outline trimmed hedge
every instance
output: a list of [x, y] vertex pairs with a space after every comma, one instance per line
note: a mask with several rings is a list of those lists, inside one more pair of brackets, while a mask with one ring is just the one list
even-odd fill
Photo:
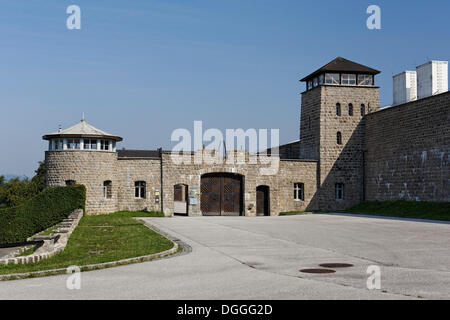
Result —
[[85, 204], [86, 192], [85, 186], [80, 185], [65, 187], [49, 187], [35, 197], [18, 206], [4, 209], [0, 209], [0, 244], [4, 244], [20, 242], [25, 242], [27, 238], [60, 222], [68, 216], [75, 209], [84, 208]]

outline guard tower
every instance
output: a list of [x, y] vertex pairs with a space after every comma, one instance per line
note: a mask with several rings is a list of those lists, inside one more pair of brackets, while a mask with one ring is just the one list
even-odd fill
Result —
[[375, 75], [379, 74], [379, 71], [346, 59], [339, 57], [300, 80], [306, 83], [306, 91], [302, 93], [302, 99], [300, 129], [300, 156], [304, 159], [319, 160], [317, 202], [320, 209], [344, 209], [361, 202], [364, 198], [364, 116], [368, 113], [379, 111], [379, 89], [375, 84]]
[[64, 186], [78, 183], [85, 185], [87, 190], [86, 209], [87, 213], [92, 212], [102, 213], [115, 211], [117, 207], [117, 190], [119, 183], [116, 170], [117, 162], [116, 143], [122, 141], [122, 137], [110, 134], [91, 125], [86, 122], [83, 115], [82, 120], [77, 124], [67, 129], [60, 129], [56, 132], [49, 134], [43, 136], [43, 139], [49, 141], [49, 145], [48, 150], [45, 155], [45, 161], [47, 170], [46, 179], [47, 186]]

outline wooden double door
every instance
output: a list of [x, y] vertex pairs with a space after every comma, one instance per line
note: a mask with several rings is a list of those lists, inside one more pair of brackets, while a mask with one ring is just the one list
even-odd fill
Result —
[[217, 216], [221, 215], [226, 216], [238, 216], [242, 214], [243, 202], [243, 179], [240, 175], [228, 173], [214, 173], [212, 174], [206, 174], [201, 177], [201, 210], [203, 215], [213, 216]]

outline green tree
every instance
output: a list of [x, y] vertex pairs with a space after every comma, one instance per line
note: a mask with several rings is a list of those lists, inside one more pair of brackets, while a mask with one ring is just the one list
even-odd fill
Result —
[[45, 162], [40, 160], [38, 169], [35, 170], [35, 176], [32, 178], [31, 183], [33, 183], [35, 188], [36, 194], [42, 192], [45, 188], [45, 181], [46, 169]]
[[0, 177], [0, 205], [10, 207], [19, 205], [25, 201], [35, 196], [41, 192], [45, 189], [45, 172], [46, 174], [45, 162], [39, 162], [39, 166], [35, 172], [35, 176], [30, 180], [27, 178], [22, 180], [18, 178], [12, 179], [6, 183], [4, 177]]

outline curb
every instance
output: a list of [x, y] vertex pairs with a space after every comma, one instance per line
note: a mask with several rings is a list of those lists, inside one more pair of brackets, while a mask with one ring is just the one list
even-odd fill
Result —
[[[92, 264], [79, 267], [82, 272], [91, 271], [109, 268], [118, 266], [131, 264], [144, 262], [159, 259], [173, 255], [183, 250], [183, 246], [180, 245], [172, 239], [168, 238], [173, 244], [172, 248], [165, 251], [144, 256], [137, 257], [108, 262], [96, 264]], [[38, 271], [16, 274], [10, 274], [0, 275], [0, 281], [15, 280], [30, 278], [64, 274], [67, 274], [67, 268], [60, 268], [56, 269]], [[151, 227], [149, 225], [145, 224], [147, 227]]]

